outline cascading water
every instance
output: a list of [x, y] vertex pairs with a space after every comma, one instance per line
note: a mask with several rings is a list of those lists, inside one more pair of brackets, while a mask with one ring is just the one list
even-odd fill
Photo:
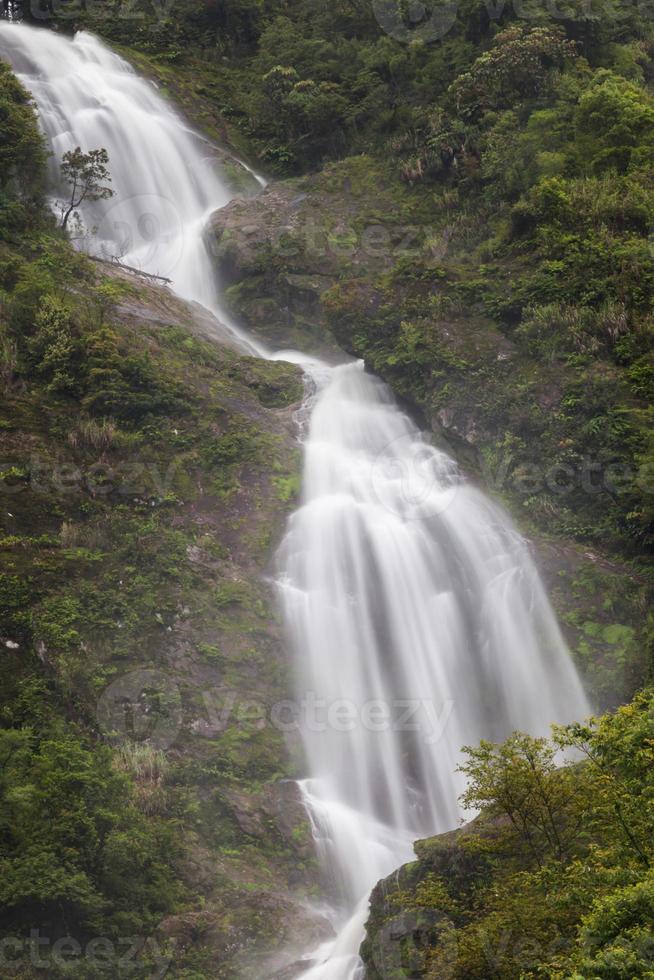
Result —
[[463, 479], [451, 459], [425, 442], [411, 421], [399, 411], [386, 386], [367, 374], [360, 363], [314, 373], [317, 390], [306, 443], [302, 506], [293, 516], [280, 553], [280, 583], [290, 636], [296, 656], [304, 741], [311, 777], [303, 786], [324, 863], [332, 878], [338, 938], [318, 952], [302, 980], [354, 980], [361, 970], [358, 955], [371, 887], [411, 857], [413, 840], [455, 827], [461, 815], [456, 801], [464, 787], [457, 769], [461, 747], [485, 739], [501, 740], [516, 729], [547, 735], [550, 723], [582, 718], [589, 708], [528, 549], [504, 512]]
[[65, 201], [69, 192], [61, 184], [59, 165], [64, 153], [78, 146], [85, 152], [103, 147], [107, 150], [115, 198], [80, 208], [84, 226], [80, 231], [80, 247], [102, 258], [114, 259], [155, 275], [172, 278], [177, 293], [214, 311], [251, 353], [264, 353], [262, 346], [243, 336], [221, 309], [212, 261], [202, 233], [212, 212], [228, 203], [233, 196], [217, 174], [211, 148], [165, 103], [154, 84], [138, 76], [130, 65], [87, 32], [80, 32], [71, 40], [46, 30], [5, 23], [0, 25], [0, 52], [35, 99], [41, 124], [53, 153], [49, 164], [53, 199]]
[[[310, 387], [303, 496], [279, 553], [279, 587], [297, 667], [297, 686], [309, 777], [302, 786], [325, 869], [329, 872], [337, 939], [309, 955], [304, 980], [353, 980], [360, 972], [359, 950], [371, 887], [411, 856], [414, 839], [454, 827], [460, 818], [457, 798], [463, 787], [456, 770], [461, 746], [483, 738], [500, 739], [516, 728], [545, 734], [550, 723], [582, 718], [588, 706], [527, 547], [504, 513], [461, 477], [451, 458], [428, 445], [382, 385], [356, 363], [334, 368], [294, 353], [287, 356], [303, 364]], [[156, 274], [171, 276], [178, 293], [213, 310], [225, 321], [202, 231], [211, 212], [227, 203], [231, 195], [215, 172], [205, 144], [124, 61], [86, 32], [71, 41], [46, 31], [0, 24], [0, 50], [33, 94], [54, 155], [52, 181], [57, 186], [57, 158], [73, 147], [108, 149], [116, 199], [82, 209], [88, 235], [82, 246]], [[268, 356], [261, 346], [240, 336], [246, 350]]]

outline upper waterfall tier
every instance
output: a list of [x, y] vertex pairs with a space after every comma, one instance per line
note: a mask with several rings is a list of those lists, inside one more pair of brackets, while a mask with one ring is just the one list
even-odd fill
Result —
[[[80, 208], [82, 227], [75, 232], [80, 247], [107, 260], [116, 258], [143, 271], [170, 278], [178, 295], [201, 303], [230, 323], [221, 307], [212, 260], [203, 233], [210, 214], [228, 203], [232, 195], [218, 174], [212, 148], [165, 102], [154, 84], [136, 74], [128, 63], [87, 32], [79, 32], [72, 41], [49, 31], [5, 23], [0, 25], [0, 54], [8, 60], [36, 101], [40, 120], [52, 152], [50, 167], [53, 206], [71, 193], [61, 186], [59, 166], [64, 153], [78, 146], [85, 152], [104, 147], [108, 152], [114, 198], [94, 204], [87, 202]], [[261, 346], [229, 325], [252, 353], [263, 353]]]

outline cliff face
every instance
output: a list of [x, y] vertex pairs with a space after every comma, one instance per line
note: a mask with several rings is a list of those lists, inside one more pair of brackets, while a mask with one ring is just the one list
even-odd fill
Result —
[[[598, 378], [611, 379], [610, 408], [624, 400], [635, 413], [646, 409], [630, 388], [628, 369], [603, 352], [589, 358], [545, 358], [531, 348], [507, 318], [488, 315], [478, 290], [490, 272], [463, 254], [454, 232], [433, 228], [434, 207], [397, 181], [391, 170], [367, 158], [354, 158], [312, 176], [274, 184], [258, 198], [236, 201], [212, 219], [213, 253], [234, 314], [269, 341], [329, 352], [335, 343], [382, 375], [437, 442], [455, 457], [472, 478], [503, 502], [534, 546], [535, 555], [569, 643], [597, 708], [611, 708], [632, 695], [651, 671], [651, 638], [645, 616], [651, 584], [640, 547], [622, 534], [624, 511], [610, 471], [620, 458], [643, 485], [648, 477], [629, 447], [588, 449], [588, 415], [598, 411], [597, 402], [583, 403]], [[554, 796], [546, 799], [556, 836], [580, 827], [579, 838], [564, 856], [547, 849], [535, 859], [514, 829], [516, 815], [481, 793], [482, 816], [459, 830], [416, 843], [416, 861], [401, 868], [373, 889], [362, 954], [368, 980], [507, 978], [546, 976], [646, 976], [651, 963], [651, 877], [637, 848], [623, 854], [615, 793], [638, 824], [648, 791], [644, 768], [628, 787], [624, 776], [637, 756], [650, 765], [651, 711], [644, 702], [617, 715], [615, 743], [583, 747], [594, 765], [567, 770], [559, 797], [555, 772], [531, 768], [540, 749], [528, 745], [525, 756], [510, 746], [499, 783], [508, 782], [524, 809], [528, 837], [539, 822], [540, 792], [551, 778]], [[508, 262], [495, 264], [493, 291], [509, 295], [520, 272]], [[530, 771], [539, 777], [529, 788]]]
[[[299, 750], [275, 709], [293, 694], [272, 585], [274, 552], [299, 489], [300, 457], [295, 416], [305, 391], [298, 368], [251, 357], [236, 335], [200, 306], [179, 300], [170, 289], [115, 265], [91, 261], [76, 251], [53, 220], [43, 197], [46, 151], [29, 96], [1, 61], [0, 140], [0, 553], [0, 648], [3, 666], [0, 702], [0, 892], [3, 976], [96, 977], [106, 975], [249, 978], [257, 980], [287, 966], [297, 950], [319, 943], [328, 926], [305, 908], [317, 878], [312, 839], [294, 778], [299, 770]], [[242, 178], [244, 174], [224, 154], [217, 162]]]
[[182, 560], [176, 576], [188, 574], [192, 587], [158, 592], [158, 605], [171, 608], [160, 624], [153, 664], [181, 694], [180, 730], [165, 754], [189, 795], [184, 833], [188, 849], [182, 874], [193, 894], [192, 909], [162, 920], [161, 933], [176, 944], [176, 964], [203, 962], [206, 975], [256, 977], [286, 962], [294, 949], [319, 936], [327, 926], [309, 915], [302, 906], [316, 876], [310, 830], [294, 781], [298, 752], [276, 724], [275, 704], [291, 696], [292, 688], [270, 577], [273, 555], [299, 488], [300, 457], [294, 415], [304, 393], [300, 373], [290, 365], [265, 363], [238, 350], [238, 344], [200, 307], [190, 307], [162, 289], [138, 285], [135, 297], [127, 296], [116, 306], [116, 316], [128, 331], [148, 336], [155, 345], [170, 333], [177, 355], [162, 341], [161, 364], [168, 371], [176, 360], [177, 373], [195, 407], [190, 418], [173, 424], [172, 441], [165, 437], [160, 471], [171, 477], [169, 510], [164, 523], [181, 537]]
[[[455, 902], [465, 907], [471, 905], [475, 891], [486, 881], [488, 866], [480, 842], [490, 843], [502, 833], [502, 825], [478, 821], [466, 827], [416, 844], [417, 860], [378, 883], [371, 896], [366, 938], [361, 951], [365, 963], [367, 980], [399, 980], [403, 977], [440, 978], [457, 978], [458, 940], [457, 928], [463, 924], [461, 918], [452, 911]], [[447, 893], [439, 893], [435, 882], [446, 883]]]
[[644, 559], [652, 545], [651, 472], [651, 296], [654, 280], [650, 220], [652, 196], [651, 24], [637, 11], [591, 23], [579, 8], [532, 24], [506, 7], [494, 17], [462, 8], [443, 38], [389, 35], [374, 6], [352, 8], [247, 4], [223, 10], [199, 1], [156, 22], [136, 3], [130, 20], [95, 7], [68, 19], [62, 28], [89, 27], [114, 43], [215, 142], [234, 146], [267, 173], [309, 175], [275, 182], [257, 197], [253, 180], [222, 152], [216, 162], [245, 196], [214, 217], [212, 236], [217, 266], [235, 316], [280, 347], [310, 347], [338, 357], [338, 348], [365, 360], [484, 487], [506, 503], [523, 531], [538, 543], [552, 598], [598, 707], [610, 706], [629, 696], [652, 671], [652, 626], [645, 611], [652, 578]]

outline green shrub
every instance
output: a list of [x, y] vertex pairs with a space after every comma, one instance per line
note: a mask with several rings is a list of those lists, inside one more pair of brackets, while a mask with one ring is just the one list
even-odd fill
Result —
[[581, 96], [575, 117], [577, 150], [580, 167], [584, 173], [600, 174], [610, 170], [624, 175], [631, 169], [650, 169], [654, 158], [654, 106], [651, 99], [643, 89], [608, 71], [599, 71], [587, 91]]

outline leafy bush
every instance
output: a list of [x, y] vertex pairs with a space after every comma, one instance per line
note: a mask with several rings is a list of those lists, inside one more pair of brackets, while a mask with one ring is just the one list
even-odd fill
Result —
[[35, 318], [35, 331], [28, 343], [28, 351], [37, 374], [46, 380], [48, 390], [54, 393], [79, 394], [82, 378], [82, 356], [83, 352], [79, 337], [72, 322], [70, 309], [51, 296], [46, 296]]
[[462, 769], [470, 781], [462, 802], [482, 814], [458, 832], [417, 844], [418, 859], [373, 895], [373, 915], [364, 951], [371, 978], [380, 980], [374, 949], [388, 932], [388, 918], [396, 927], [402, 914], [411, 922], [418, 913], [429, 924], [446, 915], [447, 931], [426, 929], [406, 935], [406, 959], [429, 975], [449, 949], [448, 974], [457, 980], [505, 977], [589, 978], [650, 978], [654, 967], [654, 947], [652, 943], [654, 834], [654, 694], [649, 690], [613, 715], [599, 716], [585, 724], [556, 728], [550, 741], [516, 733], [499, 746], [487, 742], [468, 750]]
[[608, 71], [599, 71], [588, 89], [580, 99], [575, 118], [577, 152], [581, 170], [595, 175], [611, 170], [623, 175], [633, 169], [645, 169], [651, 166], [654, 159], [654, 105], [644, 89]]
[[[110, 749], [91, 744], [81, 731], [67, 730], [53, 721], [44, 726], [0, 729], [0, 757], [3, 763], [0, 784], [0, 899], [5, 910], [5, 925], [20, 930], [28, 923], [36, 924], [49, 920], [55, 932], [64, 930], [71, 917], [86, 934], [120, 935], [126, 912], [134, 929], [152, 929], [162, 911], [170, 907], [181, 894], [172, 865], [180, 849], [166, 823], [147, 823], [137, 810], [131, 782], [115, 770]], [[40, 694], [51, 705], [51, 697], [41, 687]], [[36, 688], [29, 690], [30, 699], [34, 697]]]
[[39, 197], [43, 187], [45, 157], [45, 144], [37, 124], [30, 96], [11, 71], [8, 65], [0, 61], [0, 194], [14, 187], [21, 197]]
[[576, 57], [576, 46], [566, 38], [562, 30], [549, 27], [530, 28], [515, 24], [496, 35], [491, 50], [478, 57], [469, 71], [459, 76], [449, 89], [449, 94], [458, 113], [465, 117], [474, 117], [488, 110], [504, 109], [539, 95], [552, 84], [555, 70], [562, 69], [567, 61]]

